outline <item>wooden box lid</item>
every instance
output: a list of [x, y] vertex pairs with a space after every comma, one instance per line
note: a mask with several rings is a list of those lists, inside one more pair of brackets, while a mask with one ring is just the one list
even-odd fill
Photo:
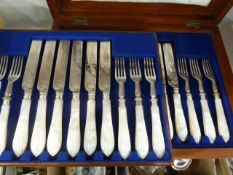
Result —
[[114, 2], [107, 0], [103, 1], [77, 0], [47, 0], [49, 6], [54, 19], [54, 29], [72, 29], [95, 30], [113, 30], [136, 31], [174, 31], [174, 28], [181, 30], [193, 28], [198, 30], [203, 29], [211, 29], [218, 24], [233, 4], [233, 0], [211, 0], [208, 6], [191, 5], [168, 3], [153, 3], [149, 2], [145, 3], [140, 2]]

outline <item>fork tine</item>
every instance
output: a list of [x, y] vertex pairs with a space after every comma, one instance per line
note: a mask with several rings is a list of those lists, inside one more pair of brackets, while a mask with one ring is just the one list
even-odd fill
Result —
[[206, 59], [208, 70], [209, 68], [209, 71], [213, 77], [213, 69], [212, 71], [211, 63], [209, 59]]
[[151, 60], [152, 70], [153, 76], [157, 75], [155, 73], [154, 63], [153, 58], [149, 59]]
[[117, 78], [117, 58], [115, 58], [114, 62], [115, 60], [115, 78]]
[[12, 75], [13, 71], [15, 65], [16, 57], [14, 57], [13, 60], [10, 71], [9, 76]]
[[137, 59], [138, 70], [139, 76], [141, 76], [141, 72], [140, 63], [139, 59]]
[[8, 65], [8, 56], [5, 57], [4, 68], [2, 74], [2, 76], [5, 76]]
[[138, 59], [134, 58], [134, 72], [135, 74], [133, 75], [137, 76], [138, 74], [137, 60]]
[[193, 60], [191, 58], [189, 61], [189, 64], [192, 76], [194, 76], [193, 64]]
[[205, 76], [209, 76], [208, 75], [206, 64], [206, 59], [203, 59], [202, 61], [203, 69]]
[[124, 57], [123, 60], [123, 76], [126, 77], [125, 64]]
[[148, 58], [148, 64], [150, 75], [148, 76], [152, 76], [153, 75], [151, 63], [150, 58]]
[[181, 58], [181, 64], [182, 72], [185, 76], [186, 75], [186, 71], [184, 62], [184, 58]]
[[146, 63], [146, 59], [145, 57], [143, 61], [144, 63], [144, 74], [147, 79], [147, 70]]
[[1, 56], [0, 67], [0, 74], [2, 74], [2, 72], [4, 69], [4, 63], [5, 55], [3, 56]]
[[177, 62], [178, 68], [178, 72], [181, 76], [181, 64], [180, 66], [181, 62], [180, 64], [180, 57]]
[[15, 75], [17, 75], [18, 67], [19, 67], [20, 57], [18, 55], [15, 66], [13, 73]]
[[21, 74], [23, 65], [23, 56], [21, 56], [20, 61], [20, 63], [18, 73], [18, 78]]
[[130, 71], [129, 69], [130, 74], [131, 78], [133, 74], [132, 73], [133, 69], [132, 71], [132, 59], [131, 57], [129, 63], [129, 67]]
[[184, 63], [185, 71], [187, 75], [188, 77], [189, 75], [187, 65], [186, 60], [187, 59], [183, 58]]

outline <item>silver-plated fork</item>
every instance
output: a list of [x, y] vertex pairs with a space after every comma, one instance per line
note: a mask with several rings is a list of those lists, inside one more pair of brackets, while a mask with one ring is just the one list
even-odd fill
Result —
[[135, 85], [135, 100], [136, 104], [135, 108], [136, 122], [135, 141], [135, 148], [140, 158], [143, 159], [147, 156], [149, 149], [149, 144], [147, 132], [144, 118], [144, 114], [142, 102], [141, 93], [140, 83], [141, 79], [141, 73], [139, 59], [131, 58], [130, 61], [130, 76], [133, 81], [134, 81]]
[[199, 86], [200, 98], [201, 98], [200, 100], [202, 108], [202, 112], [203, 122], [205, 136], [206, 135], [209, 139], [212, 144], [215, 141], [216, 137], [216, 132], [215, 128], [211, 115], [208, 105], [207, 98], [206, 100], [206, 95], [204, 91], [202, 80], [202, 76], [198, 63], [199, 62], [195, 59], [191, 59], [189, 60], [191, 73], [194, 78], [198, 81]]
[[161, 122], [160, 115], [159, 107], [157, 103], [156, 90], [155, 90], [156, 74], [155, 72], [153, 58], [145, 58], [144, 61], [144, 72], [146, 80], [150, 83], [150, 88], [151, 104], [151, 108], [152, 134], [152, 146], [155, 153], [158, 158], [162, 158], [165, 152], [165, 143], [164, 139], [163, 130]]
[[23, 57], [21, 56], [16, 56], [18, 57], [14, 57], [13, 60], [11, 67], [10, 72], [8, 76], [8, 83], [5, 92], [5, 94], [3, 99], [3, 103], [1, 108], [0, 121], [0, 136], [1, 140], [0, 145], [0, 156], [4, 150], [5, 150], [7, 138], [7, 131], [8, 119], [10, 108], [10, 104], [11, 96], [12, 92], [13, 84], [20, 76], [22, 71], [23, 63]]
[[0, 60], [1, 58], [0, 65], [0, 88], [1, 90], [1, 85], [2, 85], [1, 81], [5, 76], [7, 70], [8, 62], [8, 56], [4, 55], [5, 56], [1, 56]]
[[190, 92], [189, 79], [189, 75], [187, 67], [186, 60], [183, 58], [179, 58], [178, 61], [178, 71], [181, 78], [185, 80], [185, 87], [187, 99], [188, 112], [189, 116], [189, 124], [190, 132], [193, 137], [195, 142], [198, 143], [200, 142], [201, 138], [201, 133], [200, 128], [197, 117], [195, 109], [194, 104], [191, 93]]
[[219, 135], [222, 136], [223, 140], [226, 142], [228, 142], [229, 141], [230, 135], [228, 126], [226, 118], [223, 107], [219, 92], [217, 87], [216, 82], [211, 66], [210, 60], [208, 59], [203, 59], [202, 62], [202, 64], [205, 76], [210, 80], [211, 80], [215, 99], [215, 104], [217, 116], [217, 120], [218, 130]]
[[125, 94], [124, 89], [124, 84], [126, 80], [125, 63], [124, 58], [116, 58], [115, 61], [115, 78], [119, 85], [119, 99], [118, 114], [119, 118], [118, 137], [118, 148], [121, 155], [123, 159], [125, 159], [129, 156], [131, 149], [131, 144], [129, 131], [128, 124], [127, 115], [127, 111], [125, 103], [125, 97], [124, 99]]

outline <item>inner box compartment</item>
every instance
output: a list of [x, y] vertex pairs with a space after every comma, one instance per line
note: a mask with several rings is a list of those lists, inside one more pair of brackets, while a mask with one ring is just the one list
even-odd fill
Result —
[[[198, 82], [192, 76], [188, 65], [190, 81], [190, 87], [198, 119], [201, 129], [202, 137], [200, 143], [198, 144], [195, 143], [192, 137], [189, 132], [188, 139], [184, 142], [182, 142], [175, 133], [172, 143], [173, 148], [181, 149], [188, 148], [188, 149], [195, 148], [232, 148], [233, 144], [233, 116], [228, 95], [226, 91], [222, 75], [220, 69], [218, 59], [216, 55], [211, 34], [205, 33], [206, 34], [184, 33], [158, 33], [157, 38], [159, 42], [171, 42], [173, 46], [174, 56], [177, 69], [177, 58], [184, 57], [187, 62], [189, 58], [194, 58], [199, 60], [199, 65], [202, 72], [203, 78], [203, 83], [204, 89], [210, 110], [214, 123], [216, 131], [217, 137], [214, 143], [212, 145], [208, 138], [204, 134], [202, 115], [199, 92]], [[201, 63], [201, 59], [206, 59], [206, 58], [210, 59], [214, 75], [215, 75], [217, 86], [222, 100], [223, 106], [227, 121], [230, 133], [230, 141], [225, 144], [221, 136], [218, 135], [217, 126], [217, 119], [213, 93], [211, 81], [205, 77], [203, 71]], [[186, 100], [185, 83], [183, 79], [181, 79], [179, 75], [179, 85], [183, 108], [188, 128], [189, 130], [188, 119], [188, 112]], [[170, 109], [174, 127], [174, 107], [172, 97], [173, 91], [171, 86], [167, 85]]]
[[[158, 58], [156, 50], [156, 41], [152, 33], [113, 33], [101, 32], [97, 33], [83, 32], [57, 32], [25, 31], [0, 31], [0, 54], [10, 56], [9, 63], [15, 55], [24, 55], [24, 69], [26, 63], [31, 41], [39, 39], [43, 41], [43, 48], [46, 40], [84, 40], [83, 61], [83, 70], [81, 88], [80, 103], [81, 111], [80, 115], [81, 119], [80, 123], [81, 129], [81, 146], [80, 151], [75, 158], [71, 158], [66, 151], [66, 141], [70, 112], [72, 94], [68, 87], [70, 59], [67, 68], [67, 73], [66, 82], [63, 99], [63, 141], [61, 151], [55, 157], [51, 157], [48, 153], [46, 149], [38, 158], [34, 157], [30, 150], [30, 140], [34, 123], [39, 94], [38, 90], [36, 89], [40, 67], [38, 67], [32, 97], [32, 101], [30, 115], [29, 138], [28, 146], [26, 151], [21, 157], [17, 158], [12, 151], [12, 144], [14, 133], [18, 119], [20, 110], [21, 102], [24, 94], [21, 86], [24, 70], [21, 77], [14, 85], [11, 103], [11, 107], [8, 124], [8, 137], [6, 151], [0, 157], [0, 164], [5, 162], [14, 163], [27, 163], [31, 162], [38, 163], [95, 163], [93, 164], [122, 163], [161, 164], [172, 162], [172, 158], [170, 146], [169, 130], [167, 124], [165, 108], [163, 87], [160, 77], [160, 71]], [[96, 103], [96, 112], [97, 134], [98, 142], [96, 152], [91, 156], [87, 156], [83, 149], [83, 139], [86, 114], [87, 93], [84, 89], [84, 66], [86, 55], [86, 41], [111, 41], [112, 54], [111, 67], [111, 95], [112, 115], [115, 138], [115, 149], [110, 157], [105, 157], [100, 147], [100, 132], [102, 117], [102, 94], [98, 88], [98, 77], [97, 80]], [[124, 160], [120, 157], [117, 147], [118, 113], [118, 86], [114, 76], [114, 57], [125, 57], [126, 65], [127, 79], [125, 86], [126, 101], [132, 148], [132, 151], [128, 159]], [[148, 155], [143, 161], [139, 158], [135, 150], [134, 142], [135, 132], [135, 119], [134, 84], [129, 75], [129, 57], [136, 57], [140, 59], [142, 75], [141, 87], [142, 93], [145, 120], [148, 134], [150, 150]], [[161, 120], [165, 139], [166, 149], [165, 155], [162, 159], [158, 159], [152, 149], [151, 133], [150, 94], [149, 83], [144, 79], [143, 60], [146, 56], [154, 58], [156, 74], [157, 74], [156, 90], [160, 109]], [[52, 75], [47, 100], [47, 134], [50, 126], [55, 96], [55, 92], [52, 88], [52, 83], [56, 60], [54, 60]], [[3, 97], [7, 81], [6, 76], [2, 82], [2, 88], [0, 92], [0, 97]], [[42, 60], [42, 54], [40, 55], [39, 66]], [[8, 64], [8, 71], [6, 75], [8, 75], [10, 64]], [[56, 48], [58, 50], [58, 43]]]

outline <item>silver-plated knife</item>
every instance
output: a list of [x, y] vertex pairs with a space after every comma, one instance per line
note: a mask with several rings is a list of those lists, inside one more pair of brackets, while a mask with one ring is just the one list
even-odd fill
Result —
[[68, 131], [67, 141], [66, 146], [67, 146], [67, 150], [70, 156], [73, 157], [77, 154], [80, 148], [81, 139], [80, 132], [80, 102], [79, 98], [80, 94], [81, 76], [82, 70], [82, 56], [83, 42], [81, 41], [74, 41], [73, 43], [72, 50], [71, 63], [70, 70], [69, 89], [72, 91], [73, 95], [71, 105], [71, 113]]
[[172, 46], [171, 43], [165, 43], [163, 44], [164, 58], [165, 64], [168, 82], [168, 83], [172, 88], [173, 86], [173, 98], [174, 102], [175, 118], [175, 122], [176, 130], [177, 134], [181, 141], [185, 141], [187, 137], [188, 133], [187, 124], [185, 119], [183, 110], [181, 102], [181, 98], [179, 92], [179, 86], [177, 74], [175, 64]]
[[171, 118], [170, 110], [168, 102], [167, 90], [166, 85], [166, 80], [165, 71], [163, 57], [163, 53], [161, 43], [158, 43], [158, 51], [160, 64], [161, 70], [161, 76], [164, 88], [165, 99], [166, 103], [167, 113], [169, 126], [170, 134], [170, 138], [173, 139], [173, 126]]
[[46, 141], [46, 119], [47, 99], [47, 94], [49, 87], [52, 68], [54, 58], [56, 43], [56, 41], [46, 41], [40, 70], [39, 77], [37, 85], [37, 88], [40, 93], [37, 109], [35, 121], [32, 134], [30, 146], [32, 152], [35, 157], [39, 156], [43, 151], [45, 147]]
[[19, 118], [17, 124], [13, 140], [13, 145], [12, 145], [15, 155], [19, 157], [23, 154], [26, 149], [28, 141], [29, 127], [29, 120], [31, 101], [31, 95], [33, 88], [36, 74], [37, 70], [37, 67], [40, 55], [41, 50], [42, 42], [41, 40], [33, 40], [31, 44], [31, 45], [25, 70], [22, 85], [22, 87], [24, 91], [24, 97], [22, 101]]
[[95, 151], [97, 144], [96, 122], [95, 104], [96, 86], [96, 81], [97, 61], [97, 42], [93, 41], [89, 41], [91, 42], [87, 42], [87, 53], [85, 67], [85, 82], [84, 86], [86, 91], [88, 91], [87, 111], [85, 128], [84, 137], [84, 149], [87, 154], [90, 155]]
[[56, 64], [54, 77], [53, 84], [53, 88], [56, 92], [56, 98], [54, 104], [53, 112], [47, 140], [47, 149], [49, 153], [51, 156], [55, 156], [59, 151], [61, 147], [62, 141], [62, 121], [63, 101], [63, 92], [65, 84], [68, 59], [69, 51], [70, 41], [62, 40], [64, 41], [60, 41], [58, 50], [58, 54]]
[[110, 93], [111, 85], [111, 42], [109, 41], [102, 41], [104, 42], [100, 42], [100, 51], [99, 72], [99, 89], [103, 92], [102, 115], [101, 137], [100, 144], [102, 150], [106, 156], [110, 156], [114, 149], [114, 135], [112, 121], [111, 106], [111, 102], [109, 97]]

